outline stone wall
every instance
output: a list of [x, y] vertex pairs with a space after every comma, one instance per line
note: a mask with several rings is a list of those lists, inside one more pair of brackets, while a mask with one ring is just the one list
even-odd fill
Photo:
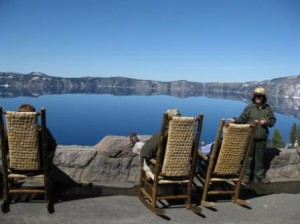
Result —
[[277, 149], [271, 148], [266, 151], [266, 166], [267, 170], [266, 175], [271, 181], [287, 181], [300, 180], [300, 156], [296, 149]]
[[[120, 136], [105, 136], [97, 145], [89, 147], [79, 146], [58, 146], [54, 159], [54, 163], [60, 172], [64, 174], [77, 183], [105, 183], [109, 182], [130, 183], [136, 184], [139, 182], [140, 166], [140, 160], [138, 156], [132, 154], [132, 149], [128, 137]], [[295, 149], [276, 149], [272, 148], [267, 150], [266, 155], [266, 163], [267, 171], [266, 175], [272, 182], [283, 181], [300, 181], [300, 157]], [[139, 136], [143, 141], [150, 137], [148, 136]]]
[[[138, 183], [140, 170], [140, 160], [138, 156], [133, 154], [130, 145], [129, 137], [119, 136], [105, 136], [97, 145], [89, 147], [79, 146], [66, 146], [58, 145], [54, 158], [54, 164], [58, 169], [69, 177], [74, 181], [78, 183], [90, 183], [123, 182]], [[145, 141], [150, 136], [141, 136], [140, 138]]]

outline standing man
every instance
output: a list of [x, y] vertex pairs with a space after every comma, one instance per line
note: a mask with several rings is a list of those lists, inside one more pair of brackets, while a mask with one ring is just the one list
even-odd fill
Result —
[[254, 141], [254, 147], [250, 152], [247, 165], [244, 174], [243, 183], [247, 184], [250, 183], [250, 177], [253, 173], [254, 180], [257, 184], [259, 182], [267, 184], [271, 182], [265, 177], [264, 159], [264, 155], [266, 147], [267, 140], [269, 133], [268, 127], [273, 127], [276, 122], [276, 118], [274, 114], [271, 106], [266, 103], [267, 101], [266, 93], [265, 88], [259, 87], [254, 90], [252, 99], [252, 103], [246, 106], [239, 118], [234, 118], [229, 120], [235, 123], [247, 124], [257, 120], [258, 124]]

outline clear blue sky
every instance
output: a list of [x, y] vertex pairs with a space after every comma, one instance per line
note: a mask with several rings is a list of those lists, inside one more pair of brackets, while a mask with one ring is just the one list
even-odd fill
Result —
[[202, 82], [219, 81], [260, 81], [285, 76], [300, 75], [300, 1], [294, 0], [176, 0], [0, 0], [0, 71], [8, 71], [24, 73], [34, 72], [42, 72], [52, 76], [73, 77], [96, 76], [100, 77], [123, 76], [133, 78], [167, 81], [176, 80], [185, 80]]

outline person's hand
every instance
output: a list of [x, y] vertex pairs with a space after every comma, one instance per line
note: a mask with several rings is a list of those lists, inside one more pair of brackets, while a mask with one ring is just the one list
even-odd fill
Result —
[[262, 125], [266, 125], [267, 124], [267, 120], [264, 118], [263, 117], [260, 121], [261, 126]]
[[227, 118], [226, 121], [230, 123], [234, 123], [235, 121], [235, 119], [231, 118]]

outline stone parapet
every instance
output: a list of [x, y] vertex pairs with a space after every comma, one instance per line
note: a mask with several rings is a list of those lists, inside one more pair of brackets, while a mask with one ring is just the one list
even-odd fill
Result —
[[269, 148], [268, 150], [267, 148], [265, 159], [267, 171], [266, 170], [266, 175], [272, 182], [281, 181], [292, 181], [294, 180], [299, 181], [300, 179], [300, 156], [296, 149], [290, 149], [282, 148], [284, 149]]
[[[132, 150], [128, 137], [120, 136], [107, 136], [95, 146], [88, 147], [78, 146], [58, 146], [54, 158], [54, 164], [60, 171], [64, 173], [74, 181], [78, 183], [94, 183], [115, 182], [132, 183], [137, 184], [139, 181], [140, 169], [140, 160], [138, 156], [132, 154]], [[285, 181], [300, 181], [300, 157], [296, 150], [297, 149], [279, 149], [271, 148], [266, 151], [266, 164], [267, 170], [266, 175], [272, 182]], [[150, 136], [141, 136], [141, 139], [146, 140]]]
[[[55, 154], [53, 164], [54, 162], [56, 174], [55, 179], [60, 182], [63, 182], [67, 180], [78, 183], [122, 183], [139, 184], [140, 166], [140, 160], [139, 156], [133, 154], [128, 137], [120, 136], [107, 136], [94, 146], [85, 146], [71, 145], [73, 146], [58, 145]], [[271, 182], [290, 181], [300, 181], [300, 156], [296, 149], [274, 148], [268, 148], [265, 155], [265, 159], [266, 175]], [[151, 136], [138, 136], [142, 141], [146, 141]], [[0, 165], [0, 172], [2, 168]]]

